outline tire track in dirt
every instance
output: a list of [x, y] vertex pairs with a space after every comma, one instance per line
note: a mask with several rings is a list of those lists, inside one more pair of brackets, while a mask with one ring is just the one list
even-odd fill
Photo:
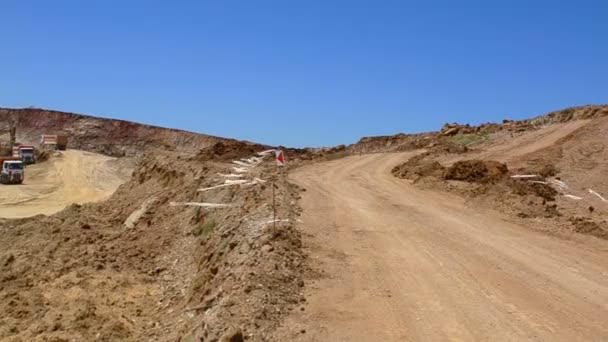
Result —
[[44, 163], [31, 165], [26, 168], [26, 178], [23, 185], [0, 185], [0, 218], [12, 218], [27, 217], [42, 214], [50, 215], [59, 211], [73, 203], [96, 202], [107, 198], [115, 191], [117, 187], [128, 179], [123, 166], [113, 162], [117, 159], [98, 154], [76, 150], [68, 150]]
[[606, 244], [602, 241], [586, 244], [558, 239], [508, 222], [495, 212], [465, 206], [463, 199], [453, 195], [416, 189], [403, 180], [392, 177], [390, 169], [413, 154], [379, 154], [348, 158], [304, 167], [295, 172], [292, 179], [307, 189], [302, 200], [304, 229], [313, 266], [324, 275], [310, 282], [307, 289], [308, 307], [290, 316], [280, 332], [281, 340], [322, 341], [493, 340], [500, 341], [527, 340], [567, 341], [608, 339], [608, 330], [603, 319], [608, 313], [608, 263]]

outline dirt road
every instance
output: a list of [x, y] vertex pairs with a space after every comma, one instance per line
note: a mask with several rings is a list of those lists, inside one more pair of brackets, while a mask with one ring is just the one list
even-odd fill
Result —
[[53, 157], [48, 162], [27, 166], [26, 171], [26, 178], [23, 185], [0, 185], [0, 218], [13, 218], [33, 216], [39, 214], [52, 214], [73, 203], [95, 202], [106, 198], [112, 194], [118, 186], [128, 179], [128, 167], [118, 163], [116, 159], [99, 154], [75, 150], [64, 151]]
[[290, 317], [282, 330], [283, 338], [301, 341], [465, 341], [479, 340], [506, 341], [537, 340], [545, 341], [608, 340], [608, 246], [602, 241], [569, 241], [546, 235], [506, 221], [494, 212], [468, 207], [456, 196], [416, 189], [407, 182], [390, 176], [390, 169], [408, 158], [408, 154], [377, 154], [342, 159], [305, 167], [296, 171], [292, 178], [307, 189], [301, 202], [304, 209], [303, 224], [314, 266], [323, 273], [307, 286], [308, 305]]

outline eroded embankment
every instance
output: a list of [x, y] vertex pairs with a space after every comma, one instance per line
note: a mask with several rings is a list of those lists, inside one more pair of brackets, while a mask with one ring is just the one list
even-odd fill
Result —
[[[1, 221], [0, 226], [0, 332], [0, 339], [10, 341], [26, 340], [155, 341], [195, 340], [210, 341], [229, 336], [236, 338], [243, 336], [253, 341], [261, 341], [274, 329], [285, 313], [301, 301], [303, 256], [298, 232], [292, 225], [298, 214], [294, 206], [300, 189], [282, 179], [270, 160], [246, 169], [238, 179], [248, 180], [247, 185], [225, 186], [202, 192], [197, 190], [225, 183], [227, 174], [235, 173], [230, 162], [234, 158], [251, 157], [260, 147], [239, 146], [206, 149], [197, 155], [158, 153], [143, 158], [130, 181], [121, 186], [107, 201], [95, 204], [73, 205], [53, 216]], [[281, 221], [273, 229], [271, 203], [272, 189], [269, 181], [276, 177], [278, 214]], [[202, 202], [226, 204], [223, 208], [205, 208], [195, 205]]]

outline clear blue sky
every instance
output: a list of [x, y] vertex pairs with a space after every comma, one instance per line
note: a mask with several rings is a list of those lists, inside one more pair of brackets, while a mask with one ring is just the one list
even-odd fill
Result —
[[448, 121], [475, 123], [532, 116], [568, 106], [608, 102], [608, 1], [451, 1], [313, 0], [119, 1], [7, 0], [0, 2], [0, 106], [15, 107], [34, 106], [111, 117], [272, 144], [320, 146], [354, 142], [363, 136], [435, 130]]

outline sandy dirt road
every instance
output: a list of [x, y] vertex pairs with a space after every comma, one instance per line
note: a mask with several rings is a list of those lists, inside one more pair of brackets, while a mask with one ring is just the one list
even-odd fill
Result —
[[416, 189], [406, 181], [393, 178], [389, 170], [412, 154], [377, 154], [347, 158], [300, 168], [291, 177], [307, 189], [302, 198], [304, 230], [312, 262], [321, 275], [309, 282], [307, 288], [308, 306], [290, 316], [280, 332], [284, 340], [309, 341], [575, 341], [608, 341], [608, 245], [603, 241], [569, 241], [546, 235], [505, 221], [496, 212], [467, 207], [457, 196]]
[[52, 214], [61, 210], [72, 203], [82, 203], [99, 201], [108, 197], [127, 179], [129, 169], [113, 158], [98, 154], [76, 150], [59, 151], [59, 155], [52, 157], [50, 161], [43, 163], [31, 165], [26, 168], [26, 177], [23, 185], [0, 185], [0, 218], [16, 218], [33, 216], [39, 214]]

